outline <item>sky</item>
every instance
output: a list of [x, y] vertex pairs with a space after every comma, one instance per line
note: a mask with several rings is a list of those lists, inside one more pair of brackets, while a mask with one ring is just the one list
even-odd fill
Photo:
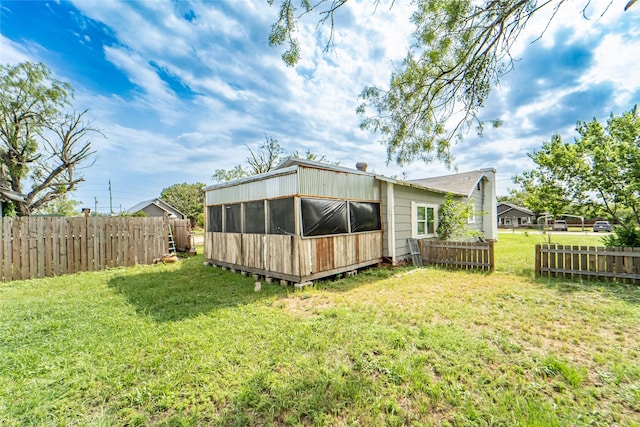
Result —
[[329, 29], [317, 26], [313, 15], [299, 25], [302, 60], [295, 68], [287, 67], [280, 58], [283, 49], [268, 47], [268, 35], [278, 11], [265, 0], [137, 1], [87, 0], [65, 1], [1, 1], [0, 6], [0, 63], [44, 62], [59, 80], [70, 82], [75, 91], [74, 107], [80, 111], [89, 108], [88, 118], [105, 136], [95, 135], [90, 139], [97, 154], [93, 166], [83, 170], [85, 180], [71, 197], [102, 213], [118, 212], [160, 195], [162, 189], [181, 182], [213, 184], [212, 173], [243, 163], [251, 149], [256, 150], [268, 137], [277, 139], [287, 153], [309, 151], [350, 168], [360, 161], [368, 163], [370, 171], [399, 178], [416, 179], [490, 167], [497, 169], [497, 193], [504, 196], [514, 186], [511, 177], [533, 166], [527, 155], [558, 132], [566, 140], [574, 139], [576, 122], [622, 114], [640, 102], [640, 4], [624, 12], [625, 1], [567, 1], [547, 27], [550, 10], [542, 9], [529, 24], [514, 47], [515, 68], [493, 90], [480, 116], [486, 120], [501, 119], [502, 127], [488, 130], [480, 137], [473, 130], [451, 149], [455, 158], [453, 170], [438, 163], [417, 162], [402, 166], [386, 163], [386, 150], [379, 135], [359, 128], [361, 118], [354, 113], [364, 86], [387, 86], [392, 72], [398, 69], [412, 41], [411, 2], [383, 2], [376, 8], [373, 0], [351, 0], [338, 12], [334, 48], [324, 51]]

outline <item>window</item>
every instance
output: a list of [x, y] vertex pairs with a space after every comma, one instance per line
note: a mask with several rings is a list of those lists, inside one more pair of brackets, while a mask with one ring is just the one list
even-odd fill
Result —
[[232, 204], [230, 205], [225, 205], [225, 232], [230, 233], [242, 233], [241, 222], [241, 204]]
[[283, 199], [278, 199], [268, 200], [268, 211], [269, 225], [268, 234], [278, 234], [295, 235], [295, 219], [294, 198], [285, 198]]
[[349, 206], [351, 233], [368, 231], [381, 230], [380, 209], [380, 203], [360, 202], [349, 202]]
[[467, 221], [468, 224], [475, 224], [476, 220], [475, 201], [472, 199], [470, 199], [471, 207]]
[[412, 229], [412, 233], [415, 238], [433, 237], [435, 235], [435, 231], [437, 227], [437, 205], [420, 204], [412, 202], [413, 207], [412, 212], [413, 222]]
[[206, 209], [208, 210], [207, 215], [207, 232], [222, 232], [222, 208], [221, 204], [216, 206], [210, 206]]
[[246, 233], [261, 234], [265, 234], [265, 220], [264, 201], [247, 202], [245, 204], [244, 231]]
[[303, 236], [313, 236], [339, 234], [343, 234], [348, 232], [348, 228], [347, 205], [346, 201], [318, 199], [301, 199], [301, 205], [303, 232]]

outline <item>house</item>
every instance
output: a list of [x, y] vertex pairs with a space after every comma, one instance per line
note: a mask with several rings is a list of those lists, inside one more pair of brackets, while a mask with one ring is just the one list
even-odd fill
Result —
[[147, 216], [154, 217], [167, 215], [171, 218], [186, 219], [187, 216], [169, 204], [158, 198], [157, 198], [139, 203], [127, 210], [133, 214], [141, 211], [145, 212]]
[[496, 239], [495, 169], [488, 169], [446, 177], [411, 181], [403, 181], [366, 172], [366, 165], [360, 164], [354, 169], [293, 158], [288, 158], [270, 172], [204, 188], [206, 211], [205, 258], [212, 264], [299, 283], [374, 265], [386, 259], [394, 263], [411, 258], [407, 238], [435, 239], [439, 206], [449, 192], [461, 200], [473, 200], [477, 214], [470, 218], [471, 226], [484, 232], [487, 239]]
[[497, 211], [498, 227], [524, 227], [531, 226], [536, 224], [536, 218], [534, 213], [530, 209], [503, 202], [497, 205]]

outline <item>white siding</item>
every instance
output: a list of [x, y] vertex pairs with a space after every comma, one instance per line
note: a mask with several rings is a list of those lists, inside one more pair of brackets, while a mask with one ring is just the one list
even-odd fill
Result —
[[396, 257], [398, 261], [403, 259], [410, 258], [410, 252], [407, 241], [412, 236], [411, 211], [411, 202], [440, 205], [444, 202], [444, 195], [401, 185], [395, 185], [394, 191], [395, 197], [395, 233]]

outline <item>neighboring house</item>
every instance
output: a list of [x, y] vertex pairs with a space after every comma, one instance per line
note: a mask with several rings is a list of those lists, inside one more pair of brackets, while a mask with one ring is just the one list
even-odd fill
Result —
[[7, 201], [16, 201], [25, 202], [27, 196], [23, 194], [14, 191], [4, 186], [0, 185], [0, 216], [4, 215], [3, 214], [3, 203]]
[[133, 214], [141, 211], [145, 212], [147, 216], [154, 217], [167, 215], [171, 218], [185, 219], [188, 217], [172, 206], [158, 198], [157, 198], [139, 203], [129, 209], [128, 212]]
[[435, 238], [439, 208], [448, 192], [460, 200], [473, 200], [476, 214], [469, 218], [471, 227], [484, 232], [485, 239], [495, 240], [497, 236], [495, 186], [495, 170], [489, 169], [437, 178], [411, 181], [402, 181], [366, 172], [366, 165], [359, 165], [358, 170], [289, 157], [271, 172], [211, 186], [205, 188], [206, 208], [205, 258], [213, 264], [299, 283], [379, 263], [385, 258], [395, 263], [411, 258], [407, 238]]
[[537, 224], [536, 223], [536, 218], [534, 213], [530, 210], [524, 207], [521, 207], [505, 202], [498, 204], [497, 209], [498, 227], [525, 227]]

